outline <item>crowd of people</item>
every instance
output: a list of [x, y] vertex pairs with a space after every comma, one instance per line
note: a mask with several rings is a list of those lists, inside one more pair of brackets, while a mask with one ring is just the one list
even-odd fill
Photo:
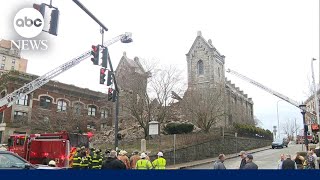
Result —
[[[291, 170], [298, 169], [319, 169], [320, 164], [319, 163], [319, 159], [316, 154], [314, 150], [310, 150], [312, 151], [308, 151], [306, 156], [304, 158], [300, 153], [296, 153], [296, 156], [292, 159], [290, 154], [281, 154], [280, 156], [280, 160], [278, 161], [278, 165], [277, 169], [293, 169]], [[240, 164], [239, 169], [258, 169], [258, 165], [253, 162], [253, 155], [249, 154], [248, 155], [245, 151], [241, 151], [239, 154], [241, 160]], [[213, 164], [213, 169], [219, 169], [221, 170], [226, 169], [224, 162], [226, 158], [224, 154], [220, 154], [218, 157], [218, 161], [217, 159]]]
[[138, 151], [134, 151], [130, 157], [127, 156], [128, 153], [124, 150], [117, 151], [113, 150], [106, 150], [104, 155], [100, 149], [90, 148], [89, 153], [83, 146], [82, 148], [78, 148], [72, 158], [70, 166], [73, 169], [124, 169], [122, 170], [129, 169], [145, 170], [152, 169], [157, 169], [155, 170], [165, 169], [166, 165], [166, 161], [163, 156], [163, 152], [158, 152], [157, 159], [151, 162], [149, 157], [146, 152], [139, 153]]

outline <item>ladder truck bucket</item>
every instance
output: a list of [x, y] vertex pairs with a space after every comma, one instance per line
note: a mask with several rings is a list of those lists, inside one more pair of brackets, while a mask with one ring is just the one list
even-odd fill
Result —
[[132, 33], [128, 32], [126, 32], [124, 36], [120, 39], [122, 43], [131, 43], [133, 41], [132, 38]]

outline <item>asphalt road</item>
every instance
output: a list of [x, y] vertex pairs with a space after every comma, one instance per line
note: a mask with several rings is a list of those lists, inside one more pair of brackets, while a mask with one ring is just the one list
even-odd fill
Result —
[[[280, 158], [280, 154], [289, 154], [293, 157], [295, 156], [296, 152], [301, 151], [302, 151], [302, 146], [301, 144], [299, 145], [289, 145], [289, 147], [288, 148], [284, 147], [283, 149], [271, 149], [263, 151], [252, 154], [254, 158], [253, 161], [258, 165], [259, 169], [277, 169], [278, 161]], [[230, 159], [227, 159], [224, 163], [227, 169], [238, 169], [240, 164], [241, 159], [239, 158], [234, 158]], [[187, 168], [188, 169], [213, 169], [213, 164], [211, 163], [206, 163], [208, 164], [204, 164]]]

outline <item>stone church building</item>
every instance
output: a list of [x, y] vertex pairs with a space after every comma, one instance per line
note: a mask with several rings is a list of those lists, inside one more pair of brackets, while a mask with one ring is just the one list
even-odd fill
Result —
[[225, 92], [224, 102], [225, 110], [224, 122], [219, 125], [224, 126], [228, 126], [233, 124], [231, 123], [254, 124], [253, 109], [253, 102], [251, 98], [248, 98], [248, 95], [243, 93], [240, 89], [233, 84], [225, 77], [225, 56], [220, 53], [213, 45], [211, 40], [206, 41], [199, 30], [196, 38], [189, 51], [186, 55], [188, 76], [188, 86], [187, 93], [199, 89], [213, 90], [213, 88], [218, 86], [223, 87], [223, 91]]

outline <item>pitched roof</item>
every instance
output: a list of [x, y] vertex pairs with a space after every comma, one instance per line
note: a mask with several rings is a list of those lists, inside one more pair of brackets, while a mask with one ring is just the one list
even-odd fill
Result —
[[186, 55], [189, 55], [196, 44], [196, 42], [199, 42], [197, 41], [202, 40], [205, 44], [206, 45], [211, 49], [217, 52], [218, 55], [222, 58], [224, 58], [224, 56], [219, 53], [217, 49], [213, 46], [212, 41], [210, 38], [207, 42], [205, 39], [202, 35], [201, 31], [198, 31], [197, 34], [197, 36], [188, 52]]
[[[125, 60], [129, 66], [135, 69], [135, 73], [136, 72], [143, 75], [146, 74], [146, 73], [143, 67], [140, 62], [138, 57], [135, 57], [134, 60], [130, 59], [126, 56], [126, 52], [123, 52], [123, 55], [120, 61], [123, 60]], [[121, 62], [120, 62], [117, 68], [117, 70], [119, 66]]]

